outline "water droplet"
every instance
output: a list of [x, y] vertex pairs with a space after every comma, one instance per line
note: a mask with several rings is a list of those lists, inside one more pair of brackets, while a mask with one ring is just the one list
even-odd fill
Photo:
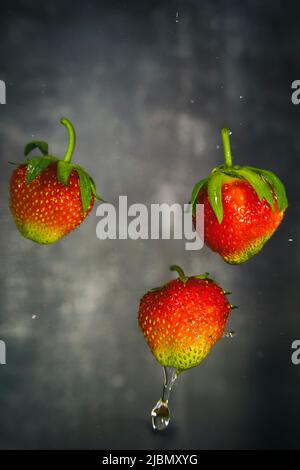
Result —
[[224, 332], [223, 337], [226, 338], [230, 338], [230, 339], [235, 337], [238, 334], [234, 331], [227, 331], [229, 332]]
[[220, 145], [216, 145], [216, 149], [220, 149]]
[[179, 12], [176, 12], [176, 23], [180, 22], [179, 21]]
[[153, 429], [160, 431], [166, 429], [169, 424], [170, 418], [170, 412], [168, 404], [172, 388], [178, 376], [177, 372], [174, 368], [170, 367], [164, 367], [164, 384], [163, 389], [162, 396], [154, 407], [151, 412], [152, 424]]
[[194, 99], [190, 99], [190, 103], [193, 104], [195, 103], [195, 100]]
[[243, 96], [241, 95], [238, 97], [241, 99], [243, 99]]
[[289, 238], [288, 240], [289, 242], [293, 242], [293, 238]]
[[32, 318], [33, 320], [38, 318], [38, 315], [34, 314], [33, 313]]
[[232, 131], [230, 129], [229, 131], [229, 135], [231, 136], [232, 135]]
[[160, 399], [157, 403], [156, 405], [151, 412], [152, 422], [153, 429], [160, 431], [164, 430], [168, 425], [170, 420], [170, 413], [169, 409], [168, 404], [164, 402]]

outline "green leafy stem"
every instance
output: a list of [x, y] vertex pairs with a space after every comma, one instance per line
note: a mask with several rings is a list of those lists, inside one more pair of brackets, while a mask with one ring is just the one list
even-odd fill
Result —
[[260, 201], [265, 199], [270, 206], [273, 213], [275, 209], [274, 202], [274, 194], [276, 199], [279, 212], [284, 210], [288, 207], [288, 202], [284, 185], [278, 177], [273, 172], [249, 166], [241, 167], [232, 163], [232, 158], [230, 142], [230, 130], [224, 127], [221, 132], [224, 154], [224, 164], [214, 169], [208, 177], [201, 180], [194, 186], [191, 197], [191, 204], [194, 215], [196, 212], [196, 206], [199, 193], [202, 189], [207, 188], [209, 202], [214, 212], [219, 223], [222, 223], [223, 217], [222, 188], [223, 184], [233, 178], [241, 179], [247, 181], [255, 191]]
[[59, 122], [67, 128], [69, 139], [67, 149], [64, 158], [60, 160], [57, 156], [49, 155], [49, 150], [48, 143], [41, 141], [32, 141], [27, 144], [24, 149], [24, 155], [26, 156], [35, 149], [38, 149], [42, 154], [42, 156], [35, 156], [25, 161], [27, 166], [26, 179], [26, 183], [28, 186], [31, 182], [45, 171], [51, 163], [57, 163], [57, 178], [63, 185], [68, 186], [70, 174], [74, 170], [76, 171], [79, 177], [80, 191], [84, 215], [86, 213], [90, 205], [92, 194], [98, 200], [104, 202], [104, 200], [97, 192], [95, 182], [85, 170], [80, 166], [71, 162], [76, 142], [76, 134], [72, 124], [67, 118], [62, 118]]

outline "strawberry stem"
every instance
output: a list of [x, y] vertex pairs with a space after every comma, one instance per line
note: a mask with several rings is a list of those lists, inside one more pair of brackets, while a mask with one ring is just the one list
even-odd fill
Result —
[[221, 132], [222, 138], [223, 147], [224, 153], [225, 167], [229, 168], [232, 167], [232, 157], [230, 143], [230, 133], [229, 129], [225, 128], [223, 128]]
[[176, 271], [178, 273], [180, 280], [184, 283], [186, 283], [188, 281], [188, 277], [187, 277], [182, 269], [178, 265], [174, 265], [170, 266], [170, 268], [171, 271]]
[[67, 128], [69, 136], [69, 141], [67, 149], [64, 158], [64, 162], [68, 163], [71, 161], [75, 146], [76, 140], [76, 136], [74, 128], [72, 124], [68, 119], [64, 118], [63, 117], [60, 121], [61, 125], [62, 124]]

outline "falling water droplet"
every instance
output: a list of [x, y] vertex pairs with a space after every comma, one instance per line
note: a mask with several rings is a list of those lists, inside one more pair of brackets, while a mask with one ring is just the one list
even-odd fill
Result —
[[232, 131], [230, 129], [229, 131], [229, 135], [231, 136], [232, 135]]
[[32, 319], [37, 319], [38, 317], [38, 315], [34, 314], [32, 315]]
[[288, 241], [289, 242], [293, 242], [293, 238], [289, 238]]
[[180, 22], [179, 21], [179, 12], [176, 12], [176, 23]]
[[172, 388], [176, 380], [178, 375], [176, 369], [169, 367], [164, 367], [164, 384], [163, 389], [162, 396], [154, 407], [151, 412], [152, 424], [153, 429], [160, 431], [166, 429], [169, 423], [170, 419], [170, 413], [168, 404]]
[[238, 97], [241, 99], [243, 99], [243, 96], [241, 95]]

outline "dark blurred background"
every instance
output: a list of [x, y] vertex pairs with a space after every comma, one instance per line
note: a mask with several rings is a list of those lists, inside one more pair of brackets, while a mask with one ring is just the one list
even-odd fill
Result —
[[[7, 104], [0, 106], [1, 202], [0, 260], [1, 290], [0, 338], [7, 344], [7, 364], [0, 366], [0, 448], [192, 449], [265, 448], [299, 448], [299, 424], [300, 366], [291, 365], [291, 341], [300, 338], [299, 293], [299, 200], [300, 108], [291, 103], [291, 82], [300, 78], [300, 2], [272, 0], [102, 1], [2, 1], [0, 17], [0, 78], [7, 83]], [[281, 227], [260, 254], [242, 266], [227, 266], [219, 256], [205, 248], [199, 252], [185, 251], [183, 241], [98, 241], [95, 210], [78, 230], [53, 246], [39, 246], [19, 236], [8, 210], [8, 183], [12, 169], [6, 161], [22, 161], [23, 145], [33, 139], [48, 140], [52, 154], [64, 154], [67, 136], [58, 119], [67, 116], [76, 126], [78, 141], [74, 159], [87, 168], [96, 181], [99, 193], [115, 204], [120, 194], [127, 194], [129, 202], [188, 202], [193, 183], [207, 175], [211, 168], [221, 163], [220, 128], [225, 125], [233, 131], [232, 145], [235, 162], [274, 170], [286, 184], [290, 206]], [[173, 277], [167, 268], [174, 263], [180, 264], [189, 275], [207, 271], [225, 288], [233, 292], [231, 300], [241, 307], [232, 313], [229, 327], [238, 332], [237, 338], [220, 341], [200, 366], [181, 375], [171, 398], [172, 421], [168, 430], [160, 435], [152, 431], [148, 414], [161, 393], [162, 371], [150, 353], [137, 326], [138, 301], [145, 291]]]

